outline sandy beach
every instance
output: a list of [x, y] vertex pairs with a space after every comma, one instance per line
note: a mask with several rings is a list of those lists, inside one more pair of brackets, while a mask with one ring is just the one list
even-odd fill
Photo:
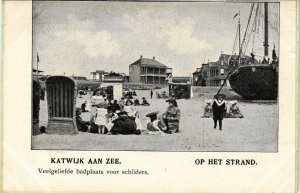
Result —
[[[45, 133], [36, 136], [32, 136], [32, 149], [50, 149], [73, 150], [117, 150], [124, 151], [128, 150], [145, 151], [224, 151], [277, 152], [278, 114], [278, 106], [276, 101], [243, 101], [240, 96], [225, 88], [222, 92], [227, 95], [226, 101], [229, 101], [234, 99], [238, 100], [238, 105], [244, 117], [243, 119], [223, 119], [223, 131], [213, 128], [213, 122], [212, 118], [202, 118], [205, 103], [205, 99], [212, 98], [218, 88], [200, 87], [193, 88], [194, 97], [191, 99], [183, 99], [177, 100], [178, 106], [181, 110], [180, 133], [162, 136], [160, 135], [150, 135], [144, 130], [141, 135], [102, 135], [84, 132], [80, 132], [76, 135], [58, 135]], [[142, 124], [146, 129], [147, 119], [146, 114], [154, 111], [158, 111], [162, 114], [168, 106], [164, 99], [150, 99], [150, 90], [137, 90], [137, 98], [146, 97], [151, 106], [137, 106]], [[40, 102], [40, 126], [47, 126], [47, 105], [46, 100]], [[83, 96], [83, 98], [77, 98], [77, 105], [79, 108], [84, 100], [89, 100], [89, 96]], [[83, 113], [81, 117], [85, 120], [89, 119], [89, 113]], [[229, 110], [229, 103], [227, 107]]]

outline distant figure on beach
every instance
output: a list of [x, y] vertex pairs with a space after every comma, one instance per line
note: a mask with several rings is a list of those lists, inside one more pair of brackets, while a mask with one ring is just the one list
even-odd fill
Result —
[[120, 111], [122, 112], [118, 112], [118, 118], [111, 122], [114, 124], [110, 131], [110, 134], [115, 135], [121, 134], [126, 135], [133, 134], [140, 135], [141, 133], [141, 131], [137, 129], [137, 126], [133, 118], [130, 118], [125, 111]]
[[150, 105], [145, 98], [146, 97], [142, 97], [142, 101], [141, 105], [144, 106], [150, 106]]
[[214, 128], [218, 127], [217, 126], [217, 122], [219, 122], [219, 130], [222, 130], [222, 122], [224, 114], [225, 112], [226, 114], [226, 109], [225, 100], [224, 102], [225, 95], [221, 94], [217, 94], [219, 95], [215, 95], [215, 98], [212, 107], [213, 112]]
[[150, 92], [151, 100], [153, 96], [153, 90], [151, 88]]
[[165, 133], [172, 134], [173, 132], [178, 133], [179, 131], [179, 125], [181, 113], [180, 114], [180, 109], [178, 108], [177, 101], [174, 99], [169, 99], [165, 101], [169, 103], [169, 105], [166, 111], [161, 117], [161, 122], [163, 127], [166, 127]]
[[238, 106], [236, 105], [237, 103], [236, 99], [235, 101], [232, 101], [232, 104], [229, 110], [229, 118], [243, 118], [243, 116], [240, 111]]
[[206, 104], [207, 104], [204, 109], [204, 113], [203, 116], [204, 118], [208, 118], [213, 116], [212, 105], [212, 101], [210, 100], [206, 100]]

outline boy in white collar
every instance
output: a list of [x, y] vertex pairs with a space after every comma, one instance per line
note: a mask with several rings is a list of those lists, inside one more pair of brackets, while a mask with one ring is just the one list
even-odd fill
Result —
[[212, 106], [213, 112], [214, 128], [218, 127], [217, 126], [217, 122], [219, 122], [219, 130], [222, 130], [222, 124], [223, 116], [226, 111], [226, 107], [225, 102], [224, 100], [225, 96], [224, 94], [219, 94], [215, 95], [215, 98]]

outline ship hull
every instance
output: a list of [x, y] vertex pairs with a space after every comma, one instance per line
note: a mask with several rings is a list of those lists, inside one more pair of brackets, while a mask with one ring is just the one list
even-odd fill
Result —
[[236, 72], [235, 72], [229, 77], [229, 81], [232, 89], [238, 94], [242, 96], [244, 99], [253, 100], [273, 100], [277, 99], [278, 93], [278, 73], [273, 69], [271, 65], [249, 65], [245, 66], [242, 66], [238, 68]]

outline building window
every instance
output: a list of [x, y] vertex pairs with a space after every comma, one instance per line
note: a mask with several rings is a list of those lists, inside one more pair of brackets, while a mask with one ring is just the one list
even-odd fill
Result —
[[224, 75], [224, 69], [220, 69], [220, 74], [223, 75]]
[[222, 66], [224, 64], [222, 60], [221, 63]]

